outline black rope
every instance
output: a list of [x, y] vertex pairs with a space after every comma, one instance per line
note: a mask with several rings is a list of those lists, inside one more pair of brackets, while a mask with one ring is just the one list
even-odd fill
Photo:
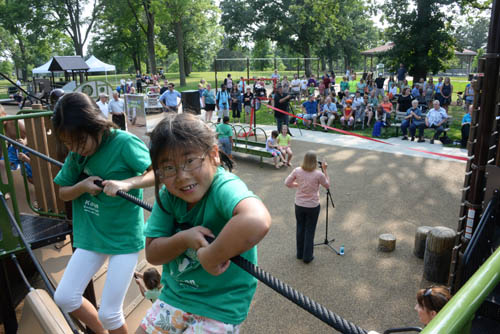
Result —
[[357, 334], [366, 334], [367, 331], [339, 316], [322, 305], [299, 292], [292, 287], [276, 278], [249, 261], [240, 256], [231, 258], [232, 262], [256, 278], [269, 287], [308, 312], [335, 329], [342, 333]]
[[[26, 151], [57, 166], [62, 168], [63, 164], [61, 162], [41, 153], [26, 146], [0, 133], [0, 138], [16, 146], [21, 148]], [[120, 190], [117, 192], [117, 196], [121, 197], [149, 211], [152, 211], [152, 205], [126, 192]], [[102, 181], [97, 180], [93, 183], [102, 188], [103, 188]]]
[[[1, 76], [8, 81], [17, 88], [21, 91], [27, 96], [25, 97], [30, 97], [34, 99], [38, 100], [43, 103], [47, 104], [49, 104], [42, 99], [30, 93], [25, 90], [20, 86], [13, 82], [9, 77], [4, 74], [0, 72], [0, 76]], [[25, 98], [23, 102], [23, 108], [24, 106], [24, 105], [26, 98]]]
[[[329, 310], [325, 307], [294, 289], [252, 263], [239, 255], [231, 258], [231, 261], [266, 285], [294, 303], [341, 333], [350, 334], [366, 334], [367, 331], [348, 321]], [[22, 148], [38, 157], [62, 167], [62, 163], [15, 141], [1, 134], [0, 138], [6, 140], [12, 144]], [[122, 191], [118, 191], [117, 195], [134, 203], [149, 211], [152, 211], [152, 206], [136, 197]], [[96, 185], [103, 187], [101, 181], [95, 181]], [[211, 242], [213, 238], [206, 238]]]

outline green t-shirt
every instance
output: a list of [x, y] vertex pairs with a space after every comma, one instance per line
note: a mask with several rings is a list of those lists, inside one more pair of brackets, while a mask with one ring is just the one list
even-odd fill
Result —
[[228, 124], [220, 123], [222, 124], [217, 125], [216, 132], [218, 134], [218, 138], [228, 138], [232, 137], [233, 133], [231, 126]]
[[[241, 324], [247, 316], [249, 307], [257, 285], [256, 279], [232, 263], [224, 273], [218, 276], [213, 276], [205, 271], [197, 259], [196, 253], [193, 249], [189, 249], [172, 261], [163, 265], [162, 280], [163, 289], [159, 299], [184, 311], [232, 324]], [[187, 211], [186, 202], [179, 198], [170, 194], [164, 187], [160, 192], [160, 200], [167, 213], [155, 203], [145, 231], [145, 236], [152, 238], [173, 236], [176, 232], [174, 225], [174, 219], [180, 224], [189, 223], [194, 226], [201, 225], [211, 230], [216, 237], [233, 215], [234, 208], [242, 200], [249, 197], [256, 197], [238, 177], [219, 167], [215, 175], [210, 188], [203, 198], [191, 210]], [[257, 259], [257, 249], [255, 247], [240, 255], [256, 265]]]
[[288, 133], [286, 136], [284, 136], [280, 133], [277, 138], [278, 146], [288, 146], [291, 139], [291, 137]]
[[[96, 196], [85, 193], [72, 201], [74, 247], [106, 254], [124, 254], [136, 252], [144, 248], [144, 241], [143, 230], [144, 224], [143, 209], [135, 204], [120, 197], [111, 197], [102, 192]], [[71, 186], [79, 182], [82, 173], [92, 176], [98, 176], [105, 180], [121, 180], [140, 175], [151, 165], [148, 149], [140, 139], [133, 135], [120, 130], [113, 130], [110, 137], [103, 139], [96, 153], [88, 157], [84, 157], [71, 151], [65, 161], [64, 165], [53, 181], [61, 186]], [[133, 189], [129, 193], [142, 199], [142, 189]]]

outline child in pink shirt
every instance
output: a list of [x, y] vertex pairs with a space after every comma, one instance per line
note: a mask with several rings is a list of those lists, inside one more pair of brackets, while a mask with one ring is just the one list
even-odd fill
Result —
[[290, 188], [297, 188], [295, 199], [295, 213], [297, 224], [296, 240], [297, 252], [297, 259], [303, 259], [304, 263], [309, 263], [314, 259], [313, 252], [314, 236], [317, 222], [320, 211], [319, 190], [320, 185], [327, 189], [329, 188], [329, 178], [326, 172], [327, 166], [326, 160], [321, 163], [322, 172], [316, 168], [317, 164], [317, 154], [313, 151], [308, 151], [305, 156], [301, 167], [295, 168], [285, 181], [285, 185]]

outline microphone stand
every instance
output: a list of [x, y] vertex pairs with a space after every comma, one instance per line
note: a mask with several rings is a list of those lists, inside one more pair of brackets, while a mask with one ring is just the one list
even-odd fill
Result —
[[341, 255], [339, 251], [338, 251], [331, 245], [335, 240], [334, 238], [330, 240], [328, 238], [329, 217], [329, 205], [331, 204], [332, 208], [336, 208], [335, 207], [330, 190], [331, 189], [327, 189], [326, 194], [326, 209], [325, 214], [326, 212], [326, 217], [325, 221], [326, 221], [325, 233], [325, 237], [324, 241], [320, 243], [314, 244], [314, 247], [324, 245], [328, 247], [338, 255]]

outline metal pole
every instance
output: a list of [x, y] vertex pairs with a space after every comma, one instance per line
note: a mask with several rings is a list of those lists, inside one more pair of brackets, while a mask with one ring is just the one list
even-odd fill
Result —
[[217, 77], [217, 58], [214, 58], [214, 64], [215, 80], [215, 94], [217, 95], [218, 84]]
[[[482, 93], [479, 103], [480, 107], [478, 130], [479, 134], [474, 150], [474, 157], [472, 161], [473, 166], [471, 178], [471, 188], [467, 198], [471, 205], [471, 207], [480, 208], [484, 196], [485, 176], [485, 168], [489, 161], [490, 141], [493, 130], [493, 124], [495, 123], [498, 88], [498, 76], [500, 68], [500, 7], [498, 1], [494, 0], [492, 9], [487, 48], [487, 52], [484, 56], [484, 72], [480, 73], [479, 82]], [[480, 214], [476, 211], [473, 228], [473, 232], [479, 221]]]
[[500, 280], [500, 249], [499, 247], [455, 295], [432, 320], [424, 329], [421, 333], [437, 333], [444, 334], [459, 333], [464, 327], [468, 326], [477, 309], [479, 308], [484, 300], [496, 286]]

